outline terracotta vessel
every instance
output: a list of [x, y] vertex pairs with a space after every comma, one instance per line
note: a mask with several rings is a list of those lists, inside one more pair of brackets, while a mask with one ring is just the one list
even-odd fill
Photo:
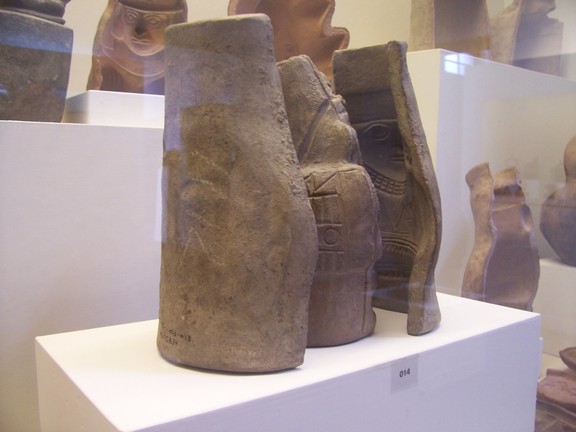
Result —
[[537, 420], [535, 432], [557, 431], [562, 432], [570, 432], [576, 430], [576, 374], [575, 370], [576, 360], [576, 348], [571, 347], [560, 351], [560, 356], [569, 369], [560, 370], [556, 369], [548, 369], [544, 378], [539, 381], [537, 392]]
[[176, 25], [166, 30], [166, 117], [163, 180], [164, 195], [162, 259], [160, 291], [160, 319], [157, 344], [161, 354], [171, 361], [200, 368], [234, 372], [267, 372], [296, 367], [302, 363], [307, 341], [308, 306], [318, 251], [316, 224], [290, 135], [281, 84], [272, 49], [273, 34], [269, 19], [264, 15], [247, 15], [240, 17]]
[[471, 193], [471, 205], [475, 223], [475, 238], [474, 247], [466, 267], [463, 281], [462, 292], [463, 297], [530, 311], [538, 288], [539, 270], [539, 257], [535, 243], [531, 213], [526, 203], [517, 169], [511, 168], [498, 173], [492, 176], [487, 163], [472, 168], [465, 177]]
[[560, 21], [550, 18], [547, 14], [556, 8], [555, 0], [515, 0], [491, 20], [491, 26], [492, 40], [491, 44], [492, 58], [495, 61], [549, 74], [560, 75], [560, 56], [562, 47], [563, 25]]
[[64, 26], [62, 17], [68, 0], [0, 0], [0, 120], [60, 122], [64, 112], [70, 69], [73, 38], [72, 30]]
[[412, 0], [411, 21], [409, 47], [410, 52], [428, 49], [441, 48], [456, 52], [468, 53], [476, 57], [488, 58], [490, 50], [490, 25], [486, 0]]
[[295, 147], [304, 174], [310, 200], [316, 219], [318, 233], [319, 255], [311, 293], [308, 334], [308, 346], [327, 346], [348, 343], [369, 335], [373, 332], [376, 321], [371, 302], [371, 295], [376, 286], [376, 276], [374, 265], [381, 253], [381, 244], [378, 227], [378, 201], [368, 174], [358, 163], [360, 154], [357, 136], [350, 124], [342, 99], [333, 93], [325, 75], [319, 72], [307, 56], [297, 56], [278, 64], [282, 82], [289, 122]]
[[92, 67], [88, 80], [87, 89], [139, 93], [164, 94], [164, 31], [169, 25], [187, 22], [187, 5], [185, 0], [110, 0], [100, 20], [94, 41]]
[[542, 206], [540, 216], [540, 229], [546, 239], [564, 263], [572, 266], [576, 266], [576, 155], [576, 136], [568, 144], [565, 150], [564, 157], [564, 167], [566, 178], [565, 185], [557, 190], [548, 197]]
[[350, 37], [347, 29], [338, 27], [332, 27], [331, 22], [335, 7], [335, 0], [230, 0], [228, 11], [229, 15], [252, 13], [265, 13], [270, 17], [274, 29], [275, 39], [274, 46], [278, 62], [294, 56], [304, 54], [310, 57], [318, 69], [332, 79], [332, 57], [335, 50], [344, 49], [348, 47]]
[[440, 321], [440, 313], [435, 290], [434, 273], [439, 251], [441, 235], [441, 212], [439, 192], [433, 167], [406, 63], [406, 44], [394, 41], [386, 45], [336, 52], [334, 58], [334, 80], [337, 93], [344, 97], [351, 123], [357, 132], [364, 165], [376, 188], [380, 210], [380, 230], [383, 247], [382, 257], [376, 264], [378, 284], [372, 303], [377, 307], [408, 313], [408, 333], [414, 335], [424, 334], [436, 328]]

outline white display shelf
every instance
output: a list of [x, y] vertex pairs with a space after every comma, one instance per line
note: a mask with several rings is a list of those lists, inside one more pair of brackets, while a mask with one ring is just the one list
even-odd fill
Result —
[[164, 95], [147, 95], [141, 94], [90, 90], [67, 99], [63, 122], [110, 126], [164, 128]]
[[[217, 432], [272, 431], [276, 432], [339, 431], [371, 432], [382, 430], [398, 432], [423, 431], [485, 432], [490, 431], [525, 432], [533, 429], [536, 387], [540, 364], [539, 315], [441, 294], [439, 298], [444, 317], [440, 328], [425, 336], [415, 337], [406, 335], [406, 315], [378, 310], [378, 323], [374, 335], [355, 343], [338, 347], [307, 350], [304, 364], [296, 369], [280, 373], [256, 375], [223, 374], [175, 366], [161, 358], [155, 347], [157, 320], [41, 337], [37, 338], [37, 362], [42, 432], [97, 432], [120, 431], [173, 432], [190, 431]], [[410, 374], [400, 378], [401, 371], [409, 369]]]
[[540, 276], [539, 289], [534, 304], [534, 310], [542, 315], [542, 335], [544, 343], [544, 352], [553, 356], [558, 356], [559, 351], [565, 348], [576, 346], [576, 267], [569, 266], [554, 259], [541, 259], [540, 264]]
[[159, 282], [161, 205], [159, 184], [162, 155], [162, 129], [25, 122], [0, 121], [0, 432], [37, 432], [39, 428], [34, 356], [34, 337], [40, 335], [152, 319], [158, 316], [158, 286]]

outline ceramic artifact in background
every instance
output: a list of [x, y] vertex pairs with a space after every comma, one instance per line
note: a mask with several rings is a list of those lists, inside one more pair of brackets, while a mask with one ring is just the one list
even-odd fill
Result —
[[355, 341], [372, 333], [376, 322], [370, 296], [376, 287], [376, 276], [374, 265], [381, 253], [381, 244], [378, 226], [378, 201], [369, 176], [358, 163], [360, 154], [358, 140], [355, 132], [351, 126], [341, 97], [334, 95], [324, 74], [320, 73], [307, 56], [298, 56], [278, 63], [292, 136], [308, 189], [308, 194], [316, 219], [318, 233], [319, 255], [311, 292], [308, 332], [308, 346], [331, 346]]
[[166, 32], [166, 116], [163, 173], [164, 205], [158, 348], [164, 357], [175, 362], [201, 368], [234, 372], [267, 372], [296, 367], [302, 363], [306, 346], [309, 296], [318, 252], [316, 225], [290, 134], [280, 80], [272, 48], [273, 33], [269, 18], [260, 14], [171, 26]]
[[186, 0], [109, 0], [106, 8], [100, 20], [94, 41], [92, 65], [87, 86], [87, 90], [102, 90], [137, 93], [164, 94], [164, 31], [169, 25], [187, 22], [187, 7]]
[[41, 121], [60, 122], [64, 112], [70, 69], [73, 38], [73, 31], [63, 25], [63, 17], [68, 0], [0, 0], [0, 120]]
[[278, 62], [302, 54], [308, 55], [320, 71], [332, 79], [332, 58], [335, 50], [344, 49], [348, 47], [350, 37], [347, 29], [338, 27], [332, 27], [331, 21], [335, 8], [335, 0], [230, 0], [228, 11], [229, 15], [252, 13], [265, 13], [270, 17], [274, 30], [275, 39], [274, 46]]
[[534, 238], [532, 218], [530, 210], [526, 204], [518, 172], [514, 167], [497, 173], [492, 177], [488, 164], [484, 163], [472, 168], [465, 177], [471, 193], [471, 204], [475, 225], [475, 238], [474, 247], [465, 269], [462, 290], [463, 297], [530, 311], [538, 288], [539, 271], [539, 258]]
[[536, 427], [535, 432], [576, 432], [576, 348], [571, 347], [560, 351], [560, 356], [569, 369], [548, 369], [544, 378], [539, 381], [537, 392], [537, 404]]
[[489, 57], [490, 43], [490, 26], [486, 0], [412, 0], [411, 21], [409, 47], [410, 51], [415, 51], [438, 48], [446, 49], [451, 51], [468, 53], [476, 57], [485, 58]]
[[542, 205], [540, 216], [540, 229], [546, 239], [564, 263], [572, 266], [576, 266], [576, 136], [567, 144], [564, 154], [564, 168], [566, 177], [565, 185], [551, 194]]
[[406, 62], [406, 44], [394, 41], [384, 45], [336, 52], [334, 58], [334, 80], [337, 94], [344, 96], [351, 124], [357, 132], [364, 165], [374, 183], [379, 201], [380, 230], [384, 252], [376, 265], [378, 280], [373, 302], [376, 307], [408, 313], [408, 333], [414, 335], [425, 334], [438, 326], [441, 316], [436, 295], [434, 276], [441, 240], [441, 211], [439, 190]]
[[492, 59], [499, 62], [549, 74], [560, 75], [560, 57], [562, 45], [563, 25], [560, 21], [548, 17], [548, 13], [556, 8], [555, 0], [514, 0], [510, 5], [492, 19], [491, 26], [492, 39], [491, 43]]

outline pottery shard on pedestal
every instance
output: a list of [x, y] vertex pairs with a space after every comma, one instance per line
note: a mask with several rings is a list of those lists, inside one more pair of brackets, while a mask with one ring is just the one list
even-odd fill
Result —
[[548, 17], [548, 13], [556, 8], [555, 0], [515, 0], [491, 20], [491, 29], [492, 39], [491, 43], [492, 59], [499, 62], [549, 74], [560, 75], [561, 71], [561, 56], [563, 29], [563, 24], [558, 20]]
[[507, 169], [492, 176], [488, 164], [480, 164], [469, 171], [466, 178], [471, 194], [471, 205], [475, 223], [475, 238], [474, 247], [465, 270], [461, 296], [482, 301], [525, 310], [532, 310], [532, 304], [538, 288], [539, 270], [539, 257], [535, 243], [531, 213], [525, 201], [518, 173], [514, 168]]
[[166, 33], [166, 118], [163, 178], [164, 197], [162, 259], [160, 294], [160, 319], [157, 343], [161, 354], [171, 361], [200, 368], [236, 372], [267, 372], [296, 367], [302, 363], [307, 339], [308, 305], [318, 250], [316, 225], [290, 135], [279, 76], [274, 56], [272, 27], [266, 15], [248, 15], [239, 17], [171, 26]]
[[406, 63], [406, 44], [394, 41], [384, 45], [336, 52], [334, 58], [334, 80], [337, 93], [344, 97], [351, 123], [358, 135], [363, 163], [374, 184], [379, 202], [379, 224], [383, 247], [382, 256], [376, 264], [378, 284], [372, 303], [377, 307], [408, 313], [408, 333], [414, 335], [424, 334], [437, 327], [441, 317], [435, 290], [434, 273], [439, 251], [441, 235], [441, 216], [440, 197], [433, 167]]
[[0, 120], [61, 122], [64, 111], [69, 77], [73, 38], [73, 31], [65, 26], [62, 18], [67, 1], [55, 0], [48, 1], [26, 0], [2, 0], [0, 4]]
[[489, 55], [490, 43], [490, 26], [486, 0], [412, 0], [410, 37], [409, 46], [409, 51], [416, 51], [437, 48], [441, 48], [456, 52], [465, 52], [477, 57], [485, 58]]
[[318, 262], [312, 288], [309, 317], [308, 346], [326, 346], [344, 344], [367, 336], [374, 331], [375, 317], [371, 303], [371, 295], [376, 286], [375, 262], [382, 252], [378, 226], [378, 201], [369, 177], [364, 168], [357, 164], [360, 155], [357, 136], [350, 124], [341, 98], [334, 95], [325, 76], [318, 71], [307, 56], [296, 56], [279, 64], [289, 122], [295, 147], [305, 177], [309, 197], [316, 219], [318, 233], [319, 253]]
[[576, 266], [576, 136], [567, 144], [564, 154], [564, 167], [566, 178], [565, 185], [551, 194], [542, 205], [540, 216], [540, 229], [546, 239], [564, 263], [572, 266]]
[[154, 94], [164, 94], [164, 31], [169, 25], [187, 22], [187, 7], [186, 0], [109, 0], [106, 8], [99, 22], [96, 34], [94, 39], [92, 65], [87, 85], [87, 90], [98, 90]]
[[252, 13], [266, 13], [271, 19], [275, 36], [275, 49], [277, 61], [281, 61], [302, 54], [309, 56], [320, 71], [327, 75], [328, 79], [332, 79], [332, 58], [334, 51], [347, 48], [349, 43], [350, 37], [348, 30], [338, 27], [332, 27], [331, 22], [335, 9], [335, 0], [230, 0], [228, 11], [229, 15]]

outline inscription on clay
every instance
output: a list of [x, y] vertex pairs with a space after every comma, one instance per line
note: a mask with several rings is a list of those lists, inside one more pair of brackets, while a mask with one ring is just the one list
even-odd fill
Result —
[[279, 67], [293, 140], [305, 178], [308, 194], [316, 220], [318, 235], [319, 256], [313, 283], [310, 304], [308, 338], [308, 346], [322, 346], [337, 345], [354, 341], [372, 333], [375, 325], [375, 315], [372, 309], [371, 296], [376, 286], [376, 276], [374, 265], [381, 252], [381, 242], [378, 227], [378, 201], [368, 174], [358, 163], [360, 154], [358, 140], [354, 130], [351, 126], [341, 98], [333, 94], [327, 79], [314, 65], [308, 56], [297, 56], [280, 63]]

